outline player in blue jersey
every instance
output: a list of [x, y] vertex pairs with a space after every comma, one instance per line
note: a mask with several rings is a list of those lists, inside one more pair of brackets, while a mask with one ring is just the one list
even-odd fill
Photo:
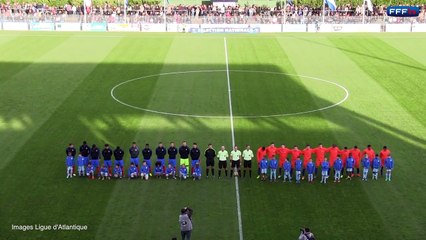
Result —
[[144, 160], [149, 168], [149, 175], [152, 176], [151, 171], [151, 162], [152, 150], [150, 148], [149, 144], [145, 144], [145, 148], [142, 151], [142, 153]]
[[201, 180], [201, 176], [202, 174], [200, 164], [201, 163], [197, 162], [194, 167], [193, 172], [193, 180]]
[[[81, 145], [79, 149], [80, 153], [84, 159], [84, 166], [87, 166], [88, 162], [89, 164], [89, 160], [90, 150], [91, 150], [89, 146], [88, 146], [86, 141], [83, 141], [83, 144]], [[93, 168], [94, 167], [92, 163]]]
[[198, 147], [197, 142], [196, 144], [194, 141], [193, 146], [190, 150], [191, 164], [191, 170], [193, 171], [196, 164], [200, 162], [200, 156], [201, 152], [199, 148]]
[[139, 166], [139, 158], [140, 150], [138, 146], [137, 147], [136, 142], [133, 142], [130, 148], [129, 149], [130, 159], [130, 163], [133, 163], [139, 172], [140, 171]]
[[371, 167], [371, 162], [368, 156], [368, 154], [365, 154], [364, 158], [362, 159], [363, 173], [362, 179], [363, 181], [367, 181], [368, 177], [369, 168]]
[[110, 179], [108, 167], [104, 164], [103, 164], [100, 170], [100, 177], [103, 181], [105, 178]]
[[118, 162], [115, 166], [115, 167], [113, 171], [113, 177], [117, 179], [119, 178], [121, 179], [123, 177], [122, 170]]
[[140, 169], [140, 175], [142, 180], [148, 180], [149, 178], [149, 176], [150, 172], [149, 167], [146, 162], [147, 161], [143, 161], [142, 165]]
[[104, 159], [104, 164], [108, 167], [110, 176], [112, 176], [112, 168], [111, 170], [112, 164], [112, 160], [111, 160], [113, 152], [109, 145], [110, 144], [106, 144], [105, 143], [104, 148], [102, 151], [102, 155]]
[[275, 182], [277, 178], [278, 161], [274, 156], [270, 161], [269, 167], [270, 169], [270, 182], [274, 181]]
[[381, 161], [378, 154], [376, 154], [374, 160], [373, 158], [372, 167], [372, 179], [378, 180], [378, 174], [379, 170], [381, 167]]
[[128, 170], [128, 175], [129, 179], [136, 179], [138, 176], [138, 170], [134, 163], [131, 163], [131, 164]]
[[[74, 158], [75, 158], [76, 152], [76, 150], [73, 144], [71, 142], [68, 147], [67, 146], [65, 153], [66, 151], [66, 156], [68, 157], [71, 152], [71, 156]], [[74, 176], [75, 176], [75, 167], [73, 164], [72, 168], [72, 172], [71, 175]]]
[[123, 177], [125, 176], [124, 171], [124, 151], [118, 146], [117, 146], [113, 153], [114, 155], [115, 160], [114, 164], [119, 166], [121, 170], [121, 177]]
[[[78, 156], [77, 160], [78, 172], [78, 176], [85, 176], [85, 172], [86, 158], [80, 153]], [[92, 163], [93, 168], [94, 167]]]
[[322, 183], [326, 184], [328, 176], [328, 172], [330, 168], [329, 162], [328, 162], [327, 158], [324, 158], [324, 160], [321, 165], [322, 169], [322, 178], [320, 183]]
[[165, 155], [167, 154], [167, 150], [164, 146], [162, 142], [159, 142], [158, 146], [155, 151], [156, 151], [157, 161], [161, 163], [161, 168], [162, 166], [164, 171], [165, 169]]
[[309, 183], [313, 183], [315, 168], [315, 164], [314, 164], [312, 159], [311, 158], [307, 164], [306, 169], [308, 176], [308, 181]]
[[170, 176], [171, 177], [175, 179], [176, 179], [175, 167], [171, 164], [169, 163], [166, 169], [165, 175], [167, 180]]
[[162, 178], [160, 177], [164, 174], [163, 167], [160, 161], [157, 161], [155, 164], [154, 172], [154, 176], [158, 178]]
[[386, 170], [386, 176], [385, 181], [391, 181], [392, 169], [393, 171], [394, 165], [394, 160], [392, 158], [390, 153], [387, 158], [386, 158], [384, 163]]
[[267, 177], [268, 163], [267, 156], [265, 155], [263, 159], [260, 161], [261, 177], [261, 181], [265, 181]]
[[100, 166], [99, 163], [100, 151], [96, 144], [93, 144], [91, 149], [90, 152], [90, 156], [91, 160], [90, 161], [92, 165], [99, 174], [100, 170]]
[[185, 164], [182, 164], [180, 168], [179, 169], [179, 177], [181, 181], [182, 179], [185, 180], [187, 178], [188, 174], [188, 170]]
[[168, 163], [172, 165], [176, 172], [176, 157], [178, 153], [178, 151], [176, 147], [175, 148], [175, 143], [173, 142], [171, 142], [169, 147], [167, 151], [168, 155], [169, 155], [169, 159]]
[[354, 159], [351, 155], [352, 154], [350, 154], [346, 161], [346, 169], [347, 179], [350, 179], [351, 180], [353, 176], [353, 172], [355, 164], [355, 160]]
[[301, 159], [299, 158], [301, 157], [297, 157], [297, 159], [295, 161], [295, 169], [296, 179], [296, 183], [298, 183], [299, 184], [301, 179], [301, 175], [303, 166], [303, 163]]
[[65, 178], [72, 178], [73, 174], [74, 161], [74, 157], [73, 157], [71, 152], [66, 153], [68, 154], [66, 158], [65, 164], [66, 164], [67, 173], [67, 177]]
[[95, 177], [95, 169], [90, 162], [89, 163], [86, 169], [86, 174], [89, 179], [94, 179]]
[[284, 173], [283, 178], [283, 182], [286, 182], [287, 178], [288, 179], [290, 183], [292, 179], [291, 173], [290, 175], [291, 169], [291, 163], [288, 159], [287, 157], [283, 164]]
[[334, 182], [336, 182], [340, 183], [340, 180], [341, 172], [343, 168], [343, 162], [341, 158], [339, 157], [335, 160], [334, 164], [333, 169], [334, 167]]

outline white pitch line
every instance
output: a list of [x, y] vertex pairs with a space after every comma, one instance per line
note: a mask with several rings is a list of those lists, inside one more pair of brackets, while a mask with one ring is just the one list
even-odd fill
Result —
[[231, 126], [232, 144], [232, 146], [235, 146], [235, 136], [234, 131], [233, 112], [232, 106], [231, 89], [230, 81], [229, 66], [228, 55], [226, 38], [224, 38], [225, 59], [226, 63], [226, 69], [227, 83], [228, 91], [229, 109], [229, 114]]
[[[228, 91], [229, 111], [230, 123], [231, 127], [232, 147], [236, 146], [235, 145], [234, 121], [233, 114], [232, 106], [231, 87], [230, 82], [228, 54], [226, 37], [224, 37], [224, 48], [225, 52], [226, 70], [227, 81]], [[239, 229], [239, 240], [243, 240], [242, 218], [241, 215], [240, 199], [239, 190], [238, 177], [234, 177], [235, 181], [236, 192], [237, 208], [238, 223]]]
[[[148, 75], [127, 80], [116, 85], [111, 89], [110, 94], [113, 99], [120, 104], [134, 109], [152, 113], [170, 116], [185, 117], [198, 118], [221, 119], [227, 119], [230, 115], [215, 115], [210, 116], [208, 115], [200, 115], [177, 113], [167, 112], [144, 108], [132, 105], [118, 99], [114, 94], [115, 90], [121, 86], [135, 81], [146, 79], [153, 77], [196, 73], [206, 73], [225, 72], [228, 70], [195, 70], [191, 71], [171, 72], [162, 73], [158, 74]], [[326, 110], [337, 106], [341, 104], [346, 101], [349, 97], [349, 91], [343, 86], [335, 82], [330, 81], [315, 77], [308, 76], [295, 74], [254, 70], [229, 70], [229, 72], [246, 73], [259, 73], [281, 75], [298, 77], [313, 80], [324, 82], [328, 84], [334, 85], [342, 89], [345, 93], [345, 97], [336, 103], [316, 109], [309, 110], [298, 112], [284, 113], [265, 115], [233, 115], [234, 120], [236, 118], [259, 119], [262, 118], [283, 117], [294, 116], [306, 114], [313, 113]]]

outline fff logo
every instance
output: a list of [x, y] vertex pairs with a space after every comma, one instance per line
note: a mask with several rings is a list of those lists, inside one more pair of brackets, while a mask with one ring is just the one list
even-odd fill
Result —
[[417, 17], [419, 14], [419, 9], [418, 7], [410, 6], [391, 6], [387, 7], [387, 14], [388, 16], [397, 17]]

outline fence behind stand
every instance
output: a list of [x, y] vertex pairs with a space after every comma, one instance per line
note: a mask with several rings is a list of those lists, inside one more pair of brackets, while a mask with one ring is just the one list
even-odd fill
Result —
[[85, 17], [81, 15], [65, 15], [23, 15], [18, 16], [14, 15], [0, 15], [0, 30], [64, 31], [106, 31], [143, 32], [182, 32], [205, 33], [247, 33], [290, 32], [379, 32], [383, 31], [390, 32], [426, 32], [426, 21], [424, 17], [410, 18], [400, 18], [380, 16], [368, 17], [365, 18], [365, 24], [362, 24], [362, 17], [358, 16], [326, 16], [323, 24], [321, 16], [289, 16], [284, 18], [284, 16], [233, 16], [229, 17], [221, 16], [199, 16], [177, 15], [164, 17], [160, 15], [142, 15], [136, 14], [130, 15], [125, 19], [121, 16], [91, 14]]

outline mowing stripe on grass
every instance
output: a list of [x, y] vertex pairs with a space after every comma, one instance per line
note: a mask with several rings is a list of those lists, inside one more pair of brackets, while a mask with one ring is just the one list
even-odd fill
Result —
[[[231, 90], [230, 80], [229, 73], [229, 67], [228, 54], [226, 38], [224, 38], [225, 59], [226, 65], [226, 72], [227, 80], [228, 92], [229, 110], [230, 114], [231, 134], [232, 142], [232, 146], [235, 146], [234, 122], [233, 119], [232, 103]], [[236, 196], [237, 204], [237, 211], [239, 230], [239, 240], [243, 240], [242, 220], [241, 216], [240, 199], [239, 192], [238, 177], [235, 177]]]
[[423, 64], [416, 61], [407, 54], [402, 52], [379, 39], [364, 39], [356, 42], [345, 39], [330, 39], [331, 42], [348, 57], [361, 69], [379, 84], [406, 110], [424, 126], [426, 121], [425, 112], [418, 109], [417, 106], [424, 106], [426, 103], [426, 99], [422, 97], [414, 98], [412, 96], [423, 96], [426, 85], [423, 78], [426, 74], [426, 68]]

